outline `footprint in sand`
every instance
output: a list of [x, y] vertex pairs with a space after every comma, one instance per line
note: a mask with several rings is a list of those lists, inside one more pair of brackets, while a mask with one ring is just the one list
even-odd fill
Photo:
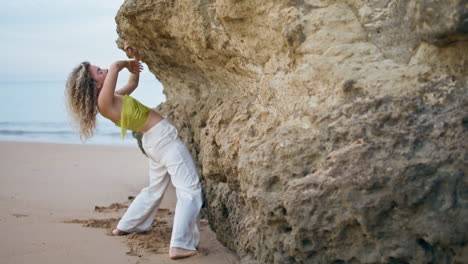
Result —
[[202, 248], [200, 247], [196, 250], [198, 250], [198, 254], [202, 256], [206, 256], [209, 255], [209, 251], [208, 248]]

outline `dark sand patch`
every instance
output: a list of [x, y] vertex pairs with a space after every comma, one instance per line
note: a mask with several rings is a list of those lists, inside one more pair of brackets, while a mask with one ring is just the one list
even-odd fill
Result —
[[131, 203], [134, 199], [136, 197], [132, 196], [128, 196], [128, 198], [126, 202], [124, 203], [112, 203], [111, 205], [107, 206], [98, 206], [96, 205], [94, 210], [97, 212], [106, 213], [112, 212], [116, 212], [122, 209], [124, 209], [128, 208]]
[[[156, 217], [149, 231], [141, 233], [133, 233], [123, 236], [127, 239], [127, 244], [130, 249], [131, 250], [125, 254], [133, 256], [141, 256], [146, 253], [165, 254], [169, 252], [169, 248], [172, 229], [172, 217], [173, 213], [168, 209], [163, 208], [159, 209]], [[66, 223], [71, 223], [80, 224], [84, 227], [97, 228], [101, 228], [106, 229], [108, 235], [112, 235], [112, 230], [116, 227], [118, 222], [121, 219], [113, 218], [107, 219], [90, 219], [84, 220], [80, 219], [76, 219], [64, 221]], [[126, 204], [114, 203], [108, 206], [96, 206], [95, 211], [104, 213], [115, 212], [121, 209], [129, 207]]]
[[13, 216], [17, 218], [26, 217], [30, 216], [29, 215], [23, 214], [11, 214], [11, 216]]
[[110, 212], [115, 212], [120, 210], [121, 209], [128, 208], [128, 205], [123, 204], [119, 203], [114, 203], [109, 206], [95, 206], [95, 209], [93, 209], [97, 212], [101, 212], [103, 213]]

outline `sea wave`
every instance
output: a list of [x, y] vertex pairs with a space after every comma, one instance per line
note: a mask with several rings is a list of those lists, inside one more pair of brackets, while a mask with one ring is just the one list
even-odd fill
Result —
[[[80, 144], [84, 142], [81, 140], [77, 130], [71, 125], [68, 123], [62, 122], [0, 122], [0, 141], [25, 141], [61, 143]], [[126, 136], [126, 140], [122, 140], [120, 134], [120, 129], [112, 125], [102, 124], [98, 124], [95, 133], [92, 138], [86, 141], [87, 144], [100, 145], [136, 145], [135, 141], [129, 132]]]
[[10, 130], [0, 129], [0, 134], [7, 135], [19, 135], [38, 134], [61, 134], [59, 135], [68, 134], [75, 134], [69, 131], [55, 131], [57, 130], [51, 131], [36, 131], [18, 130]]

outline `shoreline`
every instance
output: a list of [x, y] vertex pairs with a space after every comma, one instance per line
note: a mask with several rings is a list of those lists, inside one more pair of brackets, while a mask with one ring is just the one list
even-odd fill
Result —
[[125, 148], [138, 148], [137, 140], [135, 138], [134, 141], [134, 145], [132, 145], [132, 142], [128, 142], [124, 144], [119, 145], [117, 144], [95, 143], [81, 143], [75, 142], [49, 141], [37, 140], [39, 141], [31, 140], [7, 140], [0, 138], [0, 145], [5, 143], [30, 144], [49, 144], [53, 145], [78, 146], [101, 147]]
[[[219, 243], [206, 222], [201, 224], [201, 241], [199, 254], [190, 258], [174, 261], [170, 260], [166, 253], [156, 254], [147, 248], [131, 246], [132, 240], [139, 241], [136, 234], [122, 237], [109, 236], [107, 228], [98, 228], [82, 227], [83, 221], [98, 220], [108, 225], [110, 220], [120, 218], [125, 211], [125, 207], [112, 207], [112, 204], [128, 205], [128, 197], [137, 195], [141, 189], [146, 186], [148, 181], [147, 172], [148, 160], [137, 147], [115, 146], [107, 146], [20, 142], [8, 142], [0, 141], [0, 159], [2, 171], [0, 178], [0, 231], [5, 236], [0, 243], [0, 257], [7, 263], [103, 263], [180, 263], [209, 264], [238, 263], [237, 257], [230, 251]], [[158, 213], [167, 212], [163, 220], [169, 222], [176, 203], [174, 188], [170, 186], [163, 199]], [[145, 242], [148, 247], [159, 247], [149, 240]], [[171, 227], [167, 223], [164, 228]], [[153, 228], [159, 232], [160, 228]]]

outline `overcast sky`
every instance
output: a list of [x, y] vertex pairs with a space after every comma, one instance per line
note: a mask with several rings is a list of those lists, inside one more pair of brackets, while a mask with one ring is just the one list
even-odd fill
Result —
[[[74, 66], [85, 60], [106, 69], [113, 61], [127, 58], [123, 52], [117, 48], [115, 41], [118, 37], [116, 31], [115, 16], [123, 0], [101, 0], [97, 1], [83, 0], [16, 0], [3, 2], [0, 8], [0, 33], [1, 39], [0, 46], [3, 60], [0, 64], [0, 80], [6, 81], [13, 80], [64, 80]], [[145, 66], [145, 70], [142, 74], [142, 79], [155, 79]]]

